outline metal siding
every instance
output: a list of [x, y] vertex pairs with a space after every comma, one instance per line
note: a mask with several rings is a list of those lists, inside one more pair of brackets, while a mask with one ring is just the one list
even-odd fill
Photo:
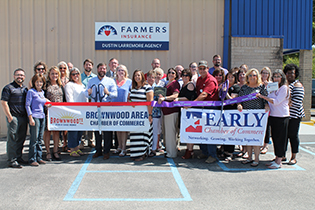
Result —
[[[130, 78], [134, 69], [141, 69], [146, 73], [151, 67], [152, 58], [161, 58], [161, 67], [165, 70], [177, 64], [182, 64], [186, 69], [190, 62], [205, 59], [210, 63], [214, 54], [223, 54], [224, 1], [220, 0], [1, 0], [0, 15], [0, 23], [2, 27], [0, 34], [1, 53], [0, 64], [3, 74], [0, 80], [2, 87], [13, 80], [13, 70], [19, 67], [26, 69], [26, 76], [25, 85], [30, 80], [33, 74], [33, 66], [36, 61], [43, 60], [50, 67], [62, 60], [72, 63], [83, 72], [83, 60], [90, 57], [94, 62], [93, 72], [96, 72], [96, 65], [100, 62], [108, 63], [109, 58], [115, 57], [128, 68]], [[94, 32], [95, 22], [170, 22], [170, 51], [118, 51], [94, 50]], [[6, 130], [4, 113], [0, 111], [0, 133], [4, 134]]]
[[233, 0], [231, 3], [231, 36], [238, 36], [261, 37], [284, 37], [284, 49], [311, 49], [312, 31], [312, 0]]

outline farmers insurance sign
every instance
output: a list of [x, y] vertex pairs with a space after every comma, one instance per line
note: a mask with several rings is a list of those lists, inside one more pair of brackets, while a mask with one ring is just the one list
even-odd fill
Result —
[[98, 50], [169, 50], [169, 23], [158, 23], [136, 22], [95, 22], [95, 49]]

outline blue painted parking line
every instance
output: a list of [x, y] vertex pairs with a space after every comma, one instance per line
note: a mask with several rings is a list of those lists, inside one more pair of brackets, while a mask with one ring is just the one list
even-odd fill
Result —
[[[169, 170], [146, 170], [140, 171], [142, 170], [132, 171], [127, 170], [115, 171], [110, 170], [106, 171], [89, 171], [87, 170], [88, 166], [92, 160], [92, 157], [93, 153], [91, 153], [88, 157], [74, 181], [71, 186], [66, 195], [64, 199], [64, 201], [156, 201], [192, 201], [191, 197], [180, 175], [174, 162], [172, 158], [167, 158], [167, 160], [169, 164], [171, 169]], [[178, 186], [183, 197], [181, 198], [143, 198], [139, 199], [135, 198], [74, 198], [74, 196], [78, 189], [84, 176], [87, 173], [172, 173], [175, 180]]]
[[308, 153], [314, 156], [315, 156], [315, 153], [308, 150], [302, 147], [299, 147], [301, 151], [302, 149], [303, 151]]
[[300, 145], [306, 145], [311, 144], [315, 144], [315, 142], [300, 142]]

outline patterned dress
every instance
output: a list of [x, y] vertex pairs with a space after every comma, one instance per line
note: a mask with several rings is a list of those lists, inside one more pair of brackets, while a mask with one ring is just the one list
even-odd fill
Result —
[[[148, 132], [130, 132], [130, 157], [133, 158], [139, 158], [143, 156], [144, 155], [149, 154], [150, 150], [150, 148], [152, 145], [152, 133], [153, 135], [152, 123]], [[131, 89], [130, 94], [130, 98], [132, 102], [145, 102], [146, 100], [146, 93], [154, 91], [150, 85], [144, 85], [144, 86], [138, 89]]]
[[[246, 85], [243, 85], [240, 90], [239, 95], [240, 96], [248, 95], [257, 92], [255, 93], [259, 93], [262, 95], [267, 96], [268, 94], [268, 93], [264, 85], [260, 85], [257, 87], [253, 88]], [[260, 98], [257, 97], [256, 99], [248, 101], [242, 102], [241, 103], [243, 107], [243, 109], [264, 109], [266, 103], [267, 103], [264, 99]]]

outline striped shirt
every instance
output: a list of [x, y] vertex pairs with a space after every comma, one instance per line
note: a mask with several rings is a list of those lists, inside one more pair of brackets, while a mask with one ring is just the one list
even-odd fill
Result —
[[295, 84], [300, 81], [297, 80], [295, 81], [289, 85], [291, 97], [290, 116], [292, 118], [300, 118], [305, 117], [305, 114], [303, 104], [304, 95], [305, 95], [304, 89], [303, 85], [302, 87], [296, 87]]
[[138, 89], [131, 89], [130, 92], [130, 98], [132, 102], [145, 102], [146, 100], [146, 93], [154, 91], [153, 90], [153, 88], [149, 85], [148, 84]]

